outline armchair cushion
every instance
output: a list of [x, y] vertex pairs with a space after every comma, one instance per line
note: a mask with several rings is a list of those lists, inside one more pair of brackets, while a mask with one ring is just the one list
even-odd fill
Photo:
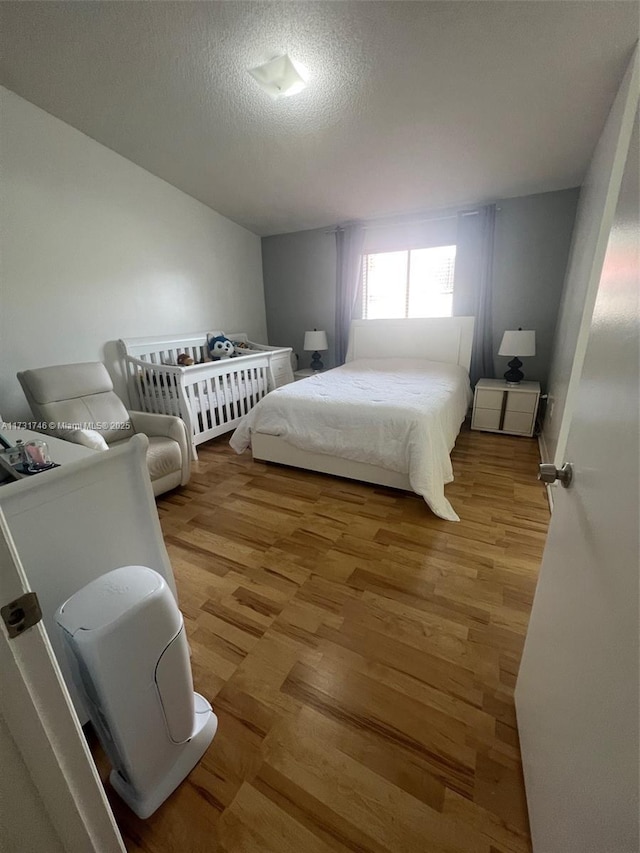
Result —
[[56, 425], [47, 431], [63, 439], [70, 439], [70, 434], [78, 429], [93, 429], [103, 437], [107, 444], [131, 437], [133, 430], [126, 408], [114, 391], [111, 379], [104, 365], [100, 362], [53, 366], [18, 373], [18, 377], [36, 419]]
[[68, 437], [69, 441], [89, 448], [98, 451], [105, 451], [109, 449], [109, 446], [104, 439], [101, 434], [94, 430], [87, 429], [72, 430]]
[[44, 404], [57, 401], [63, 401], [113, 391], [113, 385], [109, 374], [103, 364], [92, 362], [51, 366], [22, 372], [19, 377], [23, 376], [28, 380], [30, 395], [37, 404]]

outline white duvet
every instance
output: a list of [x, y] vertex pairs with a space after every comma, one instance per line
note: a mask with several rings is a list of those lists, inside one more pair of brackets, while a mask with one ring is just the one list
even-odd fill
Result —
[[259, 402], [243, 419], [231, 437], [230, 445], [238, 454], [250, 447], [252, 431], [279, 436], [297, 448], [370, 464], [408, 475], [413, 491], [422, 496], [435, 514], [447, 520], [460, 520], [444, 495], [444, 485], [454, 479], [450, 454], [471, 400], [468, 373], [459, 366], [417, 359], [362, 359], [274, 390]]

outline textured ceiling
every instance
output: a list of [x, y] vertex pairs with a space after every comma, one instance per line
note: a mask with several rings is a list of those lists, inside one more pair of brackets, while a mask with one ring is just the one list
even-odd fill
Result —
[[[349, 2], [1, 2], [2, 54], [0, 81], [12, 90], [235, 221], [262, 235], [317, 227], [354, 218], [379, 217], [579, 185], [639, 30], [637, 2], [489, 2]], [[272, 102], [245, 71], [285, 51], [308, 67], [309, 87], [296, 97]]]

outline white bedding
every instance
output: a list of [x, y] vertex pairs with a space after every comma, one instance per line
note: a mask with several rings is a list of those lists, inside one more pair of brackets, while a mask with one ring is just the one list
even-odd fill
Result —
[[414, 492], [421, 495], [435, 514], [447, 520], [460, 520], [444, 495], [444, 485], [453, 479], [450, 454], [472, 398], [467, 371], [456, 365], [423, 360], [422, 359], [360, 359], [335, 369], [272, 391], [245, 416], [231, 437], [230, 444], [238, 454], [250, 447], [252, 431], [279, 436], [297, 448], [374, 465], [407, 474]]

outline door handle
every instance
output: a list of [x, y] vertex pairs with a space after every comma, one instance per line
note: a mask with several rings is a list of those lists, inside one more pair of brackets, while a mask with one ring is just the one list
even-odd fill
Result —
[[567, 463], [563, 464], [562, 468], [558, 469], [552, 463], [540, 463], [539, 469], [538, 479], [548, 484], [551, 484], [558, 480], [564, 488], [568, 488], [572, 482], [573, 476], [573, 467], [571, 463]]

